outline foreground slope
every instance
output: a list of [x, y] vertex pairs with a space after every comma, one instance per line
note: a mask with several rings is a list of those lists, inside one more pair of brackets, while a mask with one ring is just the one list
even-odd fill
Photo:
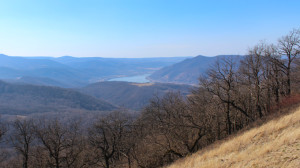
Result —
[[267, 167], [274, 168], [276, 167], [295, 168], [300, 166], [300, 107], [294, 112], [275, 120], [272, 120], [257, 128], [254, 128], [215, 147], [211, 150], [204, 151], [200, 151], [185, 159], [179, 161], [168, 167], [169, 168], [181, 168], [185, 167], [192, 168], [217, 168], [234, 167], [238, 168], [243, 167]]

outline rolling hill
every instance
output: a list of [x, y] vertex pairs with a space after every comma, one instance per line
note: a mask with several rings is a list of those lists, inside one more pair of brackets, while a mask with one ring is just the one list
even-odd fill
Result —
[[184, 159], [180, 160], [169, 166], [166, 168], [181, 168], [185, 167], [192, 168], [242, 168], [250, 167], [265, 168], [294, 168], [299, 167], [300, 163], [300, 108], [292, 113], [277, 119], [272, 120], [259, 127], [247, 131], [225, 142], [215, 146], [211, 149], [200, 151]]
[[70, 89], [65, 89], [56, 87], [44, 86], [25, 85], [17, 84], [11, 84], [1, 81], [0, 82], [0, 114], [20, 115], [24, 115], [34, 113], [57, 112], [63, 112], [75, 110], [94, 111], [108, 111], [116, 109], [116, 107], [104, 101], [78, 92]]
[[173, 91], [180, 91], [182, 94], [187, 95], [191, 86], [189, 85], [174, 84], [158, 83], [137, 83], [123, 82], [111, 81], [109, 82], [101, 82], [92, 84], [80, 89], [81, 92], [87, 94], [103, 99], [115, 105], [120, 106], [131, 109], [138, 110], [148, 104], [150, 99], [155, 95], [160, 96], [164, 95], [166, 92]]
[[237, 55], [220, 55], [214, 57], [198, 56], [193, 58], [189, 58], [185, 60], [175, 64], [163, 68], [155, 72], [151, 75], [148, 77], [151, 81], [158, 82], [176, 83], [189, 84], [198, 84], [198, 78], [199, 78], [201, 74], [205, 73], [208, 68], [218, 59], [226, 57], [232, 57], [232, 58], [237, 60], [237, 62], [239, 61], [241, 57]]
[[23, 77], [19, 77], [14, 79], [6, 79], [5, 81], [9, 82], [10, 83], [24, 84], [28, 84], [44, 86], [54, 86], [63, 87], [67, 85], [67, 84], [56, 81], [50, 78], [39, 77], [35, 77], [21, 76]]

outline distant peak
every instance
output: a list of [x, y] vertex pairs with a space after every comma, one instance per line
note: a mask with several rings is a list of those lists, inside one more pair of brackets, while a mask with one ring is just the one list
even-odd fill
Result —
[[73, 56], [65, 55], [66, 56], [62, 56], [59, 58], [75, 58]]

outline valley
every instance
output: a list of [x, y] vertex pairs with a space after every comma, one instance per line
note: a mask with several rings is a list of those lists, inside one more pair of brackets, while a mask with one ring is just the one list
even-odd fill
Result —
[[132, 112], [136, 112], [143, 109], [148, 104], [150, 100], [156, 96], [160, 97], [169, 92], [180, 92], [184, 95], [187, 95], [192, 86], [172, 83], [149, 83], [148, 77], [151, 73], [156, 71], [161, 68], [186, 59], [188, 57], [152, 58], [125, 59], [97, 58], [79, 58], [67, 56], [57, 58], [51, 57], [17, 57], [7, 56], [2, 54], [0, 57], [0, 88], [0, 113], [3, 119], [10, 119], [20, 116], [28, 116], [32, 117], [45, 115], [49, 116], [64, 115], [68, 114], [72, 116], [72, 112], [76, 115], [80, 113], [102, 114], [122, 108], [127, 109]]

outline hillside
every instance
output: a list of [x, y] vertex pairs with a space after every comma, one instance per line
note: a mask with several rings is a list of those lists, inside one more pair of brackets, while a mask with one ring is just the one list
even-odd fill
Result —
[[149, 77], [150, 80], [157, 82], [181, 83], [186, 84], [198, 84], [198, 80], [199, 76], [205, 72], [216, 60], [225, 57], [233, 57], [238, 62], [240, 58], [240, 56], [236, 55], [219, 55], [221, 56], [209, 57], [203, 56], [199, 56], [192, 58], [187, 59], [183, 61], [170, 66], [165, 67], [155, 72], [151, 75]]
[[276, 168], [294, 168], [299, 167], [300, 163], [300, 107], [296, 111], [280, 118], [272, 120], [257, 128], [252, 129], [219, 145], [217, 145], [211, 150], [200, 151], [187, 158], [178, 161], [166, 168], [180, 168], [184, 167], [193, 168], [224, 168], [228, 167], [237, 168], [243, 167]]
[[104, 101], [78, 92], [73, 90], [60, 88], [56, 87], [42, 86], [27, 85], [15, 84], [11, 84], [4, 82], [0, 81], [0, 114], [22, 115], [34, 113], [59, 112], [71, 111], [75, 109], [79, 110], [96, 111], [107, 111], [115, 109], [116, 107]]
[[6, 82], [18, 84], [29, 84], [33, 85], [48, 86], [52, 86], [63, 87], [68, 86], [68, 84], [59, 82], [52, 79], [51, 78], [37, 77], [22, 76], [14, 79], [5, 79]]
[[115, 105], [137, 110], [140, 109], [150, 102], [148, 101], [156, 95], [161, 96], [170, 91], [179, 91], [185, 95], [189, 93], [191, 86], [187, 85], [172, 84], [160, 83], [150, 83], [140, 84], [136, 83], [124, 82], [110, 81], [112, 82], [101, 82], [89, 85], [79, 90], [83, 93], [91, 95], [105, 100]]

